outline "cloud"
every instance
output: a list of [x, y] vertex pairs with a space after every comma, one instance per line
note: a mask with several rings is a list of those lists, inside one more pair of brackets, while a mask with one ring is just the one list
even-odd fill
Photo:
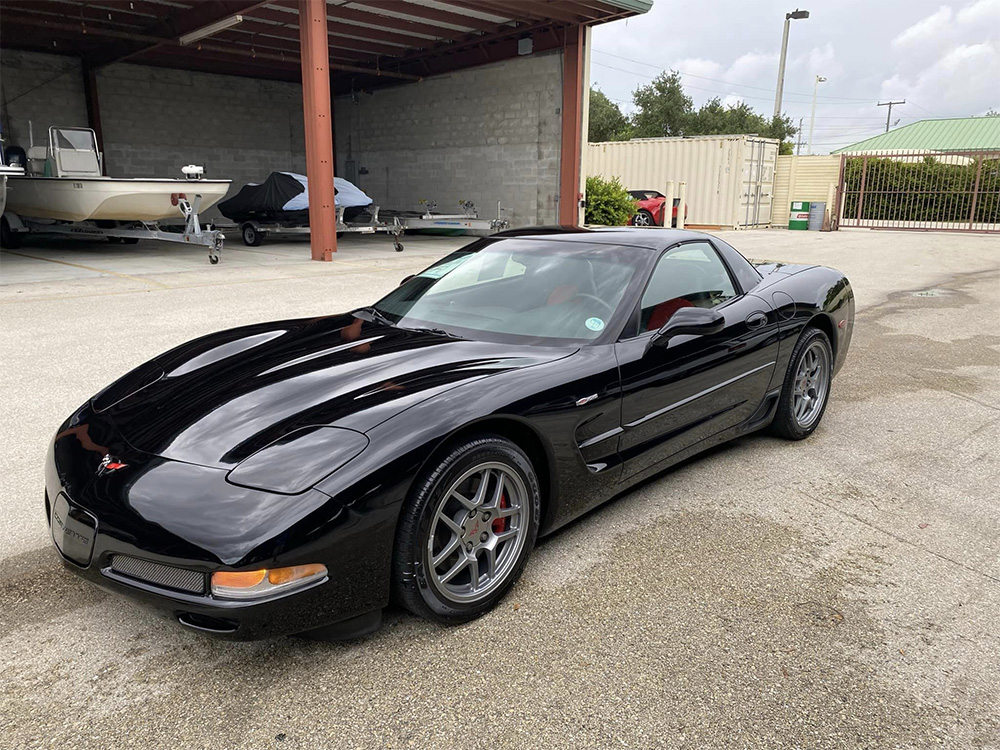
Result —
[[979, 2], [975, 2], [961, 9], [957, 15], [957, 22], [964, 25], [981, 25], [994, 24], [994, 28], [1000, 27], [1000, 0], [980, 0]]
[[907, 28], [892, 40], [891, 46], [897, 48], [925, 42], [941, 34], [949, 29], [951, 20], [953, 16], [953, 12], [950, 6], [941, 6], [936, 12]]

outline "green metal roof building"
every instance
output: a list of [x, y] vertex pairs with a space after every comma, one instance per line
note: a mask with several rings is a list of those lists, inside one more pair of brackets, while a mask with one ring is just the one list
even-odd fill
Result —
[[833, 151], [832, 154], [880, 151], [925, 151], [946, 152], [980, 150], [1000, 150], [1000, 117], [971, 117], [967, 118], [935, 119], [918, 121], [895, 129], [888, 132]]

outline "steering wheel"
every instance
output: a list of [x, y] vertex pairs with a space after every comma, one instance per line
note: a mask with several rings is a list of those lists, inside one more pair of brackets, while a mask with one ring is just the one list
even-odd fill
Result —
[[577, 293], [570, 301], [574, 301], [581, 298], [590, 300], [596, 302], [604, 308], [608, 313], [609, 318], [613, 314], [614, 310], [609, 304], [597, 296], [585, 293]]

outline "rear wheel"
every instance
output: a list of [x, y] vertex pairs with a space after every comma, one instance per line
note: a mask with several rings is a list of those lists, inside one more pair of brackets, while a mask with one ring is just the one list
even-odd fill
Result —
[[645, 209], [640, 209], [633, 218], [633, 225], [644, 227], [653, 226], [655, 224], [652, 213]]
[[801, 440], [813, 433], [820, 423], [827, 404], [831, 386], [833, 358], [831, 345], [826, 334], [817, 328], [807, 326], [796, 345], [785, 378], [775, 417], [770, 428], [772, 433], [793, 440]]
[[507, 439], [493, 435], [482, 435], [454, 445], [443, 457], [439, 464], [416, 482], [415, 491], [401, 514], [394, 553], [393, 580], [395, 598], [414, 614], [440, 623], [455, 624], [475, 619], [493, 608], [519, 579], [536, 540], [540, 513], [540, 496], [535, 472], [524, 451]]

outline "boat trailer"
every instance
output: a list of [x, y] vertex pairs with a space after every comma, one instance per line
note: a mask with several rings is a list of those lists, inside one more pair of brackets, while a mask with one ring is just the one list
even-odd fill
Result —
[[480, 218], [475, 204], [471, 201], [466, 200], [459, 203], [462, 213], [446, 214], [434, 213], [438, 205], [434, 202], [420, 201], [426, 208], [421, 212], [392, 212], [393, 218], [403, 224], [406, 230], [417, 231], [437, 231], [471, 233], [486, 235], [509, 229], [510, 223], [502, 217], [504, 209], [498, 200], [496, 218], [492, 219]]
[[[338, 237], [344, 234], [371, 234], [382, 232], [392, 237], [393, 247], [399, 253], [405, 249], [399, 238], [407, 231], [471, 233], [486, 235], [509, 229], [509, 222], [501, 217], [503, 210], [500, 201], [497, 202], [497, 217], [493, 219], [480, 219], [474, 202], [464, 200], [460, 205], [463, 213], [449, 214], [434, 213], [437, 204], [425, 202], [424, 211], [403, 211], [381, 210], [379, 206], [370, 206], [367, 212], [370, 217], [367, 221], [345, 221], [343, 206], [336, 209], [336, 229]], [[229, 223], [215, 225], [227, 229], [238, 229], [245, 245], [253, 247], [259, 246], [268, 237], [294, 236], [309, 237], [310, 231], [309, 223], [277, 220], [245, 220], [239, 224]]]
[[75, 222], [21, 217], [8, 211], [3, 214], [3, 246], [11, 248], [19, 247], [24, 234], [30, 233], [67, 235], [78, 239], [91, 240], [106, 239], [111, 242], [134, 244], [141, 240], [156, 240], [202, 246], [208, 248], [208, 258], [211, 264], [219, 263], [225, 239], [224, 233], [210, 224], [202, 226], [198, 213], [202, 197], [196, 193], [191, 201], [183, 194], [174, 194], [171, 200], [185, 220], [183, 227], [168, 224], [161, 226], [159, 222], [94, 220]]
[[[336, 231], [338, 237], [344, 234], [373, 234], [381, 231], [392, 237], [394, 249], [398, 252], [402, 252], [404, 247], [399, 238], [407, 228], [398, 221], [385, 222], [379, 221], [379, 206], [371, 206], [368, 213], [371, 217], [368, 221], [361, 222], [345, 221], [344, 217], [345, 207], [336, 208]], [[239, 224], [239, 231], [245, 245], [253, 247], [259, 246], [268, 236], [293, 236], [308, 237], [311, 231], [308, 223], [272, 220], [271, 221], [247, 220]], [[237, 224], [226, 224], [220, 226], [236, 228]]]

